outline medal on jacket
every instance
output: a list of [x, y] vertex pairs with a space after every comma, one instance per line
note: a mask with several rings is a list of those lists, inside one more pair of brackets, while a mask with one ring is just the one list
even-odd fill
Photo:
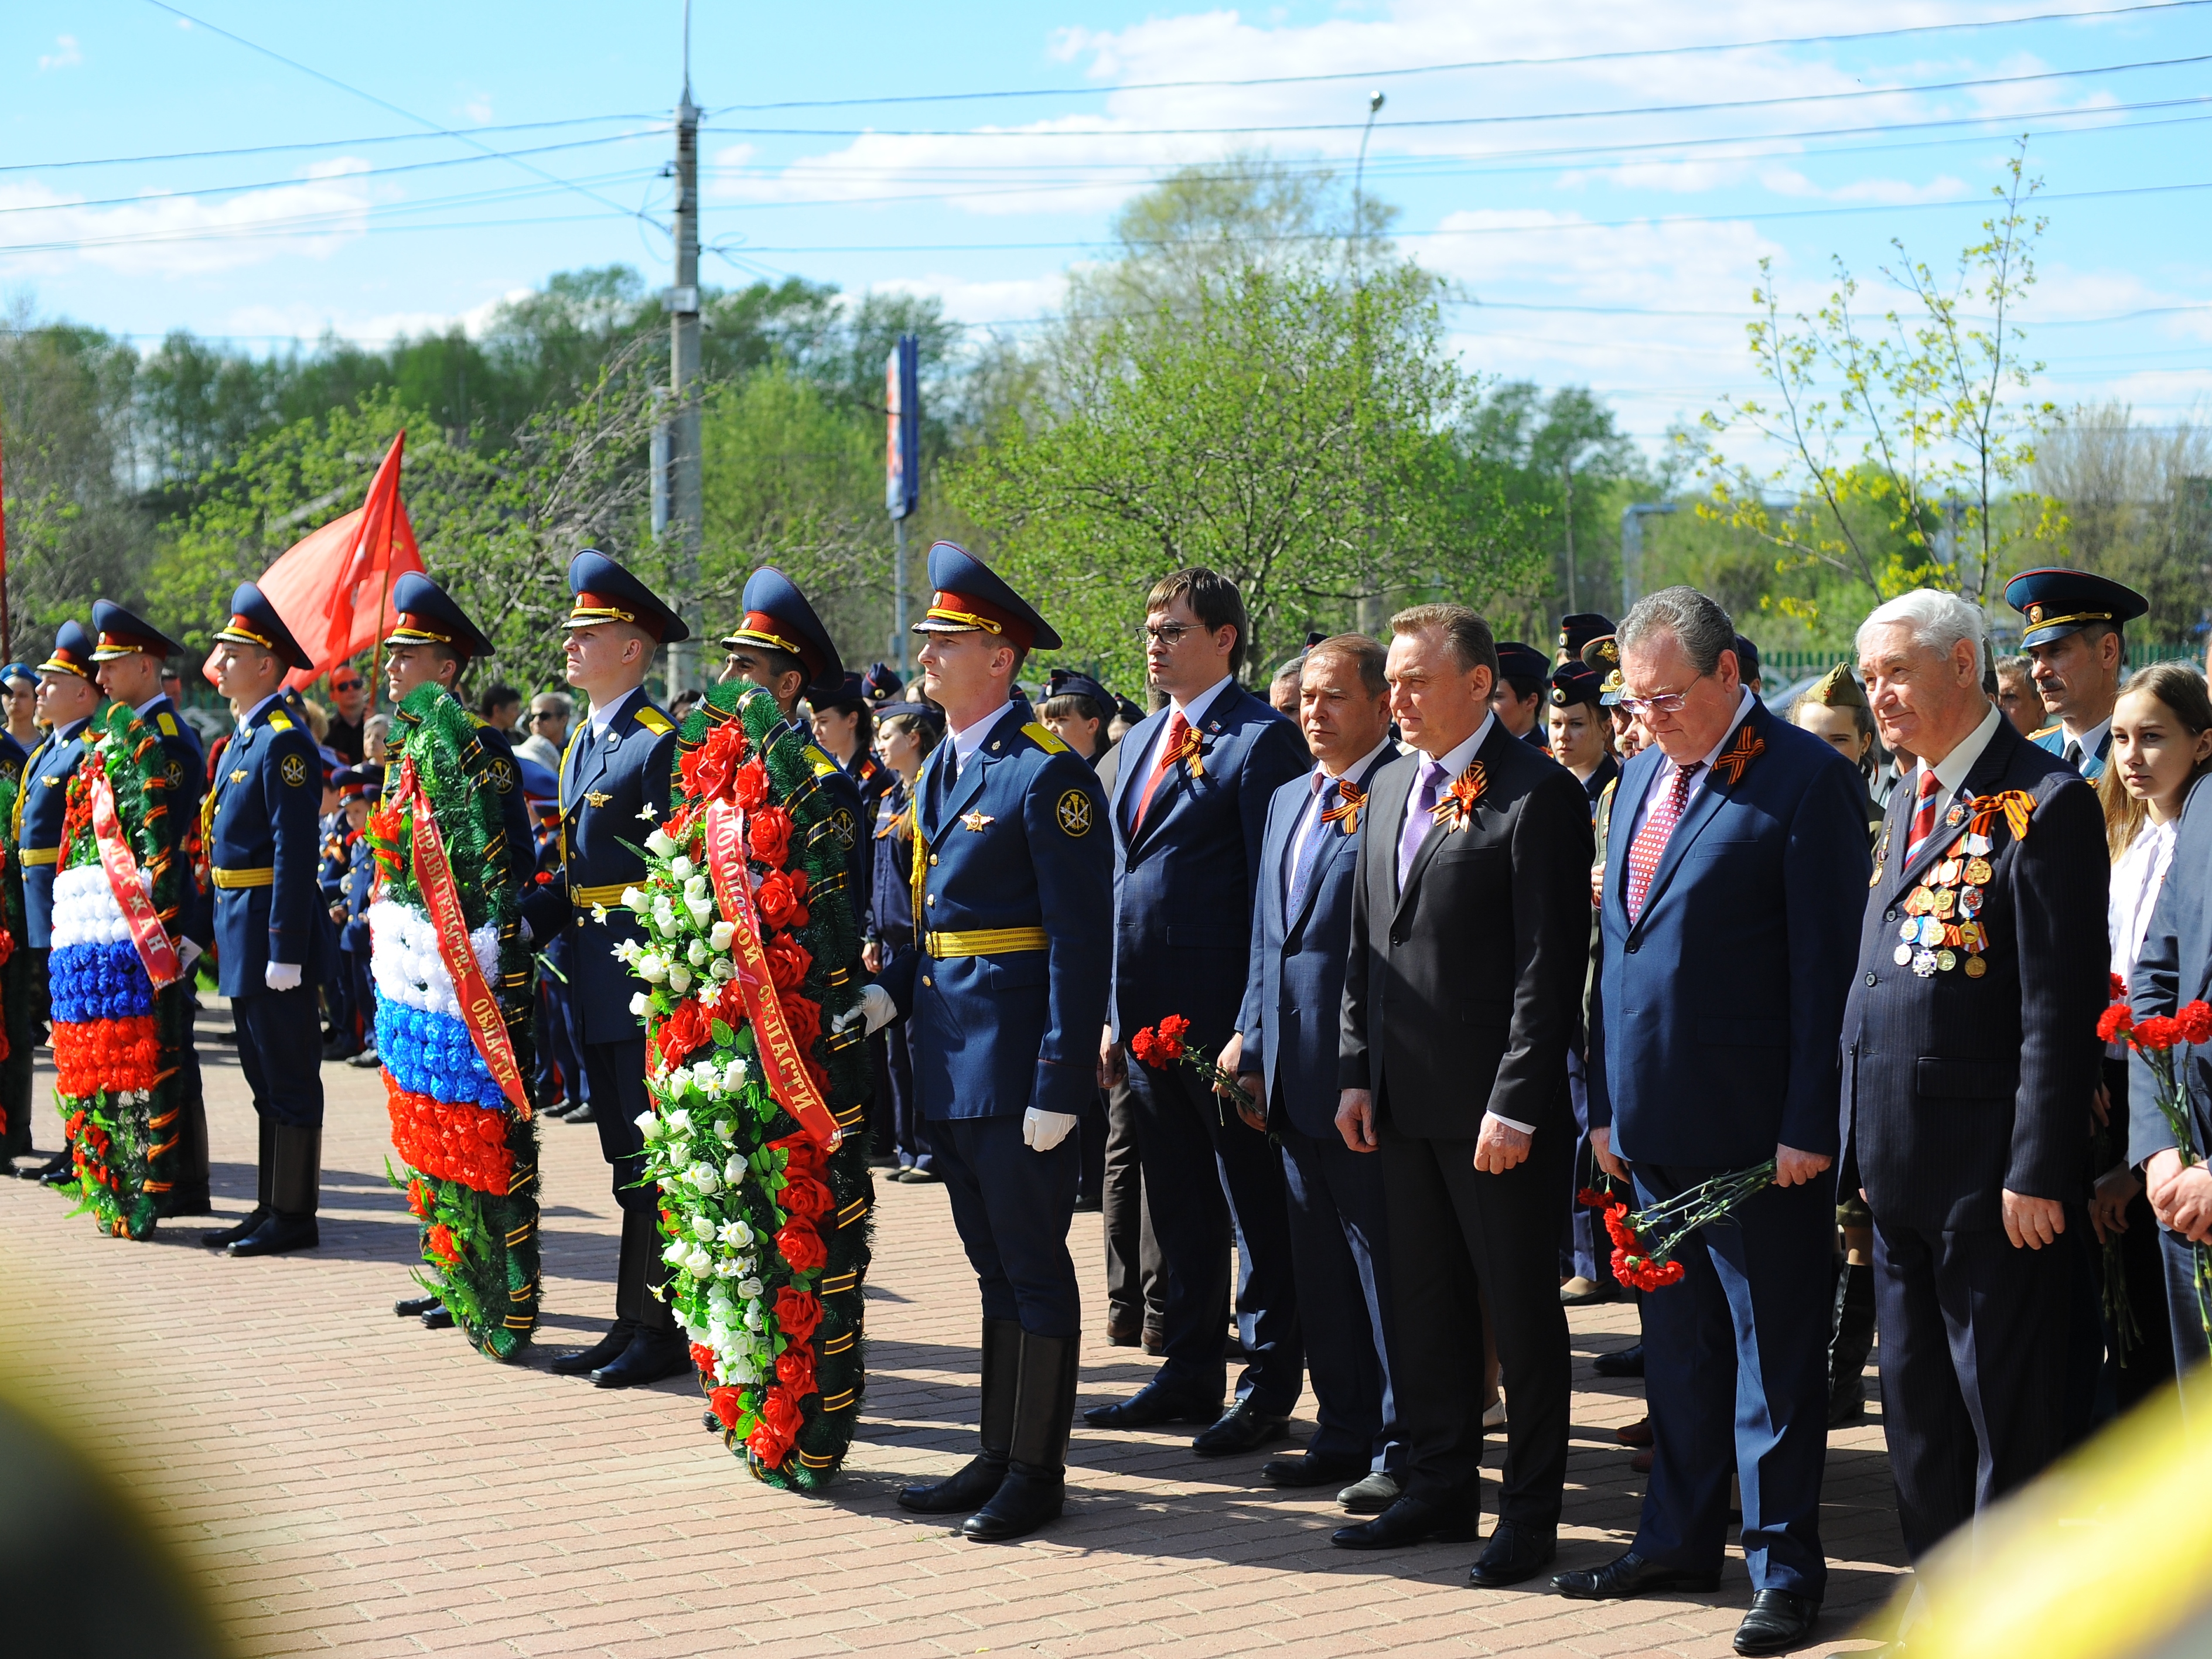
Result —
[[1471, 821], [1474, 805], [1486, 791], [1486, 774], [1480, 760], [1475, 760], [1448, 787], [1443, 798], [1431, 810], [1432, 821], [1453, 832], [1464, 830]]

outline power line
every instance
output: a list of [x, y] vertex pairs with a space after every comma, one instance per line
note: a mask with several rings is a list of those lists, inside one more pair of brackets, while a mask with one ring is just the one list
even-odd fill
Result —
[[[291, 142], [234, 148], [30, 162], [0, 163], [0, 173], [38, 172], [110, 166], [248, 156], [333, 148], [343, 149], [394, 143], [419, 143], [430, 137], [446, 136], [442, 131], [436, 133], [384, 134], [340, 139]], [[620, 120], [662, 120], [654, 112], [598, 115], [487, 125], [471, 130], [478, 134], [520, 132]]]
[[[1375, 123], [1376, 128], [1404, 131], [1612, 118], [1808, 105], [2072, 79], [2146, 70], [2189, 66], [2212, 62], [2212, 53], [2089, 67], [1815, 94], [1589, 110], [1540, 112], [1523, 114], [1413, 118]], [[1165, 128], [1006, 128], [903, 130], [880, 128], [831, 129], [715, 126], [701, 130], [738, 137], [1075, 139], [1230, 136], [1247, 134], [1358, 131], [1367, 125], [1364, 121]]]
[[2160, 3], [2039, 14], [2008, 18], [1910, 26], [1848, 33], [1772, 38], [1747, 41], [1600, 52], [1547, 57], [1522, 57], [1293, 76], [1133, 82], [1089, 87], [1036, 88], [942, 94], [911, 94], [825, 100], [803, 100], [724, 106], [714, 114], [811, 108], [860, 107], [1047, 97], [1081, 97], [1131, 92], [1291, 85], [1380, 79], [1504, 68], [1541, 67], [1822, 44], [1835, 44], [2152, 12], [2179, 11], [2212, 3], [2212, 0], [2164, 0]]

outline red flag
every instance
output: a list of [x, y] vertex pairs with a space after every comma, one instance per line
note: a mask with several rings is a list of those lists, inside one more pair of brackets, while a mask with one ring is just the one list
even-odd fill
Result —
[[[399, 489], [404, 431], [401, 431], [380, 465], [363, 506], [317, 529], [290, 547], [256, 580], [300, 644], [313, 659], [313, 667], [291, 671], [284, 685], [304, 689], [339, 663], [380, 643], [397, 621], [389, 594], [398, 576], [423, 568]], [[213, 653], [203, 671], [213, 683]]]

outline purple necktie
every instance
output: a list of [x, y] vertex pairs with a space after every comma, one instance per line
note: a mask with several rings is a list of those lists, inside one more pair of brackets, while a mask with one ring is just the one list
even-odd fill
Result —
[[1401, 894], [1413, 861], [1434, 824], [1433, 813], [1445, 775], [1442, 763], [1433, 758], [1425, 758], [1420, 768], [1417, 785], [1408, 803], [1398, 849], [1398, 884]]

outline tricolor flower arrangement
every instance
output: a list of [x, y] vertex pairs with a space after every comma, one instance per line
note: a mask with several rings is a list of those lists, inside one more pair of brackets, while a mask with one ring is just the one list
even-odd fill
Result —
[[48, 972], [58, 1101], [73, 1157], [78, 1204], [110, 1235], [143, 1239], [155, 1226], [160, 1195], [170, 1189], [181, 1127], [180, 1054], [190, 1036], [190, 994], [173, 938], [190, 874], [167, 848], [172, 766], [155, 732], [125, 706], [110, 704], [87, 727], [87, 752], [66, 785], [64, 817], [54, 884]]
[[847, 844], [817, 783], [816, 759], [763, 690], [738, 683], [716, 688], [683, 726], [673, 813], [645, 838], [646, 877], [623, 896], [644, 935], [617, 948], [648, 987], [632, 1005], [647, 1025], [647, 1082], [653, 1109], [641, 1116], [647, 1177], [659, 1187], [666, 1290], [724, 1440], [758, 1478], [783, 1487], [814, 1490], [834, 1476], [852, 1440], [865, 1378], [860, 1339], [872, 1195], [863, 1126], [867, 1076], [859, 1030], [831, 1035], [830, 1022], [857, 1002], [858, 929], [845, 880]]
[[395, 1146], [406, 1173], [386, 1172], [419, 1223], [420, 1281], [450, 1310], [472, 1345], [493, 1359], [508, 1359], [531, 1338], [540, 1300], [536, 1135], [526, 1086], [531, 1007], [528, 951], [520, 940], [510, 859], [527, 852], [506, 847], [491, 765], [464, 706], [441, 688], [425, 685], [410, 693], [395, 713], [386, 795], [371, 814], [365, 835], [379, 861], [380, 890], [370, 909], [376, 1041]]

